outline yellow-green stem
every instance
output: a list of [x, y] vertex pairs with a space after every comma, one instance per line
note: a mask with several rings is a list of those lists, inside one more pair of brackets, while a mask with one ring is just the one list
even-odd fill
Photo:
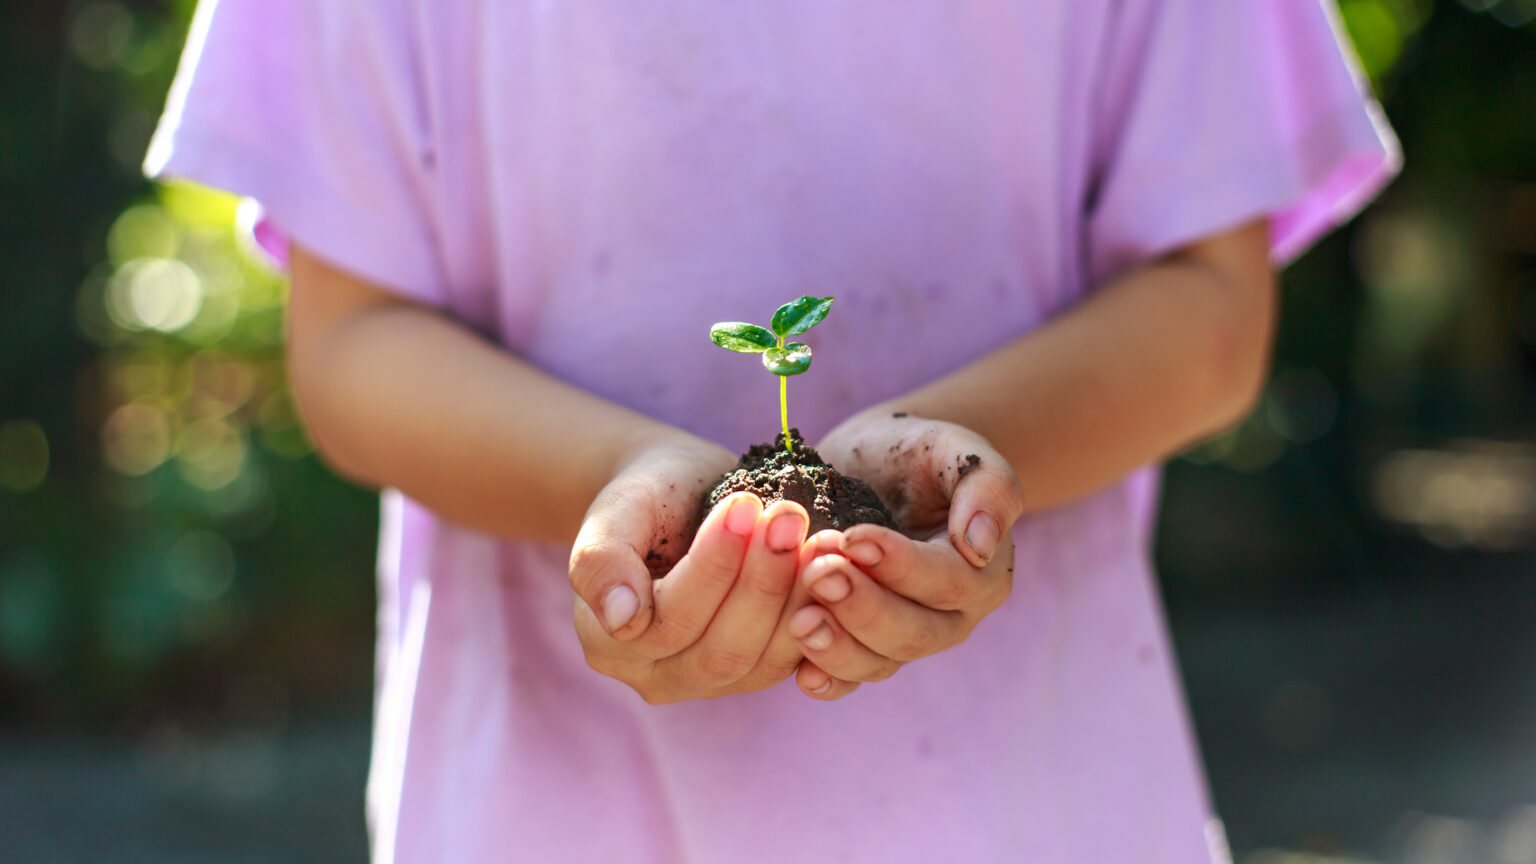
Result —
[[781, 419], [783, 427], [783, 432], [787, 451], [792, 453], [793, 450], [790, 437], [789, 426], [787, 418], [787, 376], [779, 376], [780, 380]]

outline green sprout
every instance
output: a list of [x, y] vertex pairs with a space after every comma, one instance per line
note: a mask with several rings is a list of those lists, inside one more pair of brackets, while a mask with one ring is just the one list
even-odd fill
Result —
[[742, 322], [720, 322], [711, 327], [710, 336], [715, 345], [740, 353], [761, 353], [764, 367], [779, 377], [781, 417], [786, 449], [792, 452], [787, 411], [787, 378], [807, 371], [811, 364], [812, 354], [810, 347], [800, 342], [785, 343], [787, 337], [803, 334], [825, 318], [834, 299], [803, 296], [780, 307], [773, 316], [770, 330], [756, 325]]

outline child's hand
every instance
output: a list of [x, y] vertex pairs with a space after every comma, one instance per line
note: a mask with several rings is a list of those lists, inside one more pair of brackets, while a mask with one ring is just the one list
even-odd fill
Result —
[[883, 680], [908, 661], [942, 651], [963, 642], [978, 622], [1001, 605], [1011, 591], [1013, 572], [1012, 526], [1023, 510], [1022, 489], [1011, 467], [984, 439], [961, 426], [927, 419], [863, 414], [833, 430], [816, 448], [829, 462], [871, 484], [888, 504], [906, 534], [867, 524], [815, 536], [798, 578], [820, 604], [797, 609], [788, 626], [807, 658], [798, 670], [797, 684], [813, 698], [834, 699], [847, 694], [861, 681]]
[[584, 521], [571, 556], [570, 579], [576, 592], [575, 625], [589, 664], [599, 672], [626, 682], [652, 704], [754, 691], [771, 686], [792, 674], [803, 656], [793, 640], [781, 636], [809, 519], [800, 505], [783, 501], [765, 509], [755, 496], [740, 492], [721, 502], [705, 519], [688, 550], [663, 577], [652, 582], [646, 556], [681, 547], [706, 488], [735, 463], [725, 450], [702, 444], [649, 450], [625, 467], [595, 500]]

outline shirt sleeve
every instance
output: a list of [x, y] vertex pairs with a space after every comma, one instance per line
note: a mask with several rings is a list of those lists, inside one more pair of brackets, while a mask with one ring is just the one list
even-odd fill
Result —
[[289, 237], [333, 264], [392, 291], [435, 306], [443, 302], [443, 278], [432, 216], [431, 137], [423, 107], [408, 20], [396, 0], [201, 0], [167, 105], [145, 161], [149, 176], [179, 176], [256, 199], [266, 213], [264, 246]]
[[1283, 265], [1374, 197], [1401, 165], [1398, 143], [1357, 67], [1330, 0], [1125, 0], [1114, 22], [1095, 110], [1094, 181], [1087, 204], [1087, 259], [1095, 282], [1195, 240], [1266, 215], [1272, 220], [1272, 260]]

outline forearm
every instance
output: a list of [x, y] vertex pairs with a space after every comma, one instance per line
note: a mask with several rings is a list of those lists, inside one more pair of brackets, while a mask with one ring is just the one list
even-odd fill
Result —
[[[398, 488], [451, 520], [497, 535], [547, 542], [570, 543], [589, 504], [625, 461], [645, 447], [690, 439], [685, 433], [574, 388], [487, 343], [457, 323], [408, 302], [381, 299], [377, 293], [299, 252], [294, 255], [294, 295], [290, 313], [290, 358], [295, 387], [307, 421], [323, 456], [341, 472], [368, 484]], [[348, 302], [347, 296], [371, 298], [366, 302]]]
[[1262, 222], [1218, 238], [1212, 245], [1171, 256], [1127, 273], [1103, 286], [1066, 314], [946, 377], [873, 409], [910, 412], [967, 426], [989, 439], [1018, 472], [1030, 511], [1049, 508], [1097, 490], [1138, 467], [1166, 456], [1241, 419], [1261, 391], [1268, 360], [1275, 310], [1274, 281], [1267, 262], [1268, 228]]

